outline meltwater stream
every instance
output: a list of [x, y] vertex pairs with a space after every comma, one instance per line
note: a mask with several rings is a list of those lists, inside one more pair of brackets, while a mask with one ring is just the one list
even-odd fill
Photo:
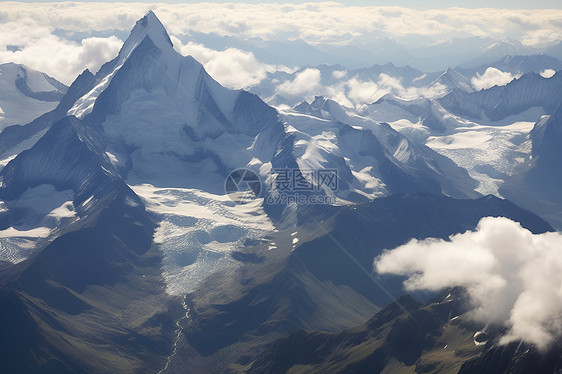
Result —
[[178, 349], [178, 344], [181, 338], [181, 335], [185, 327], [191, 322], [190, 311], [187, 305], [186, 300], [186, 296], [184, 296], [181, 301], [181, 304], [184, 309], [185, 313], [176, 323], [177, 329], [175, 330], [176, 336], [174, 340], [173, 348], [171, 353], [168, 357], [165, 366], [156, 374], [163, 374], [167, 371], [172, 360], [177, 353]]

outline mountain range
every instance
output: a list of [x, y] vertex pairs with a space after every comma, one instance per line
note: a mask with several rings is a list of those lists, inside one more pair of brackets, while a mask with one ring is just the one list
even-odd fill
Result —
[[[0, 132], [0, 361], [8, 372], [185, 372], [311, 372], [531, 372], [534, 358], [545, 357], [540, 370], [559, 370], [559, 342], [547, 354], [532, 347], [498, 346], [502, 326], [484, 326], [470, 318], [470, 297], [461, 289], [406, 294], [401, 276], [381, 277], [373, 273], [373, 258], [412, 239], [449, 239], [454, 235], [476, 230], [482, 217], [507, 217], [534, 234], [550, 233], [561, 227], [562, 202], [557, 193], [561, 155], [557, 147], [561, 117], [560, 72], [546, 78], [540, 72], [561, 67], [560, 61], [544, 55], [508, 57], [484, 68], [453, 68], [434, 74], [388, 65], [350, 71], [341, 66], [319, 66], [321, 87], [334, 86], [345, 77], [367, 81], [385, 74], [405, 86], [437, 93], [405, 99], [395, 90], [356, 107], [322, 95], [283, 97], [275, 89], [306, 71], [273, 74], [251, 92], [227, 89], [214, 80], [194, 57], [179, 54], [162, 24], [151, 10], [135, 26], [116, 57], [93, 74], [86, 69], [68, 88], [42, 73], [14, 64], [0, 65], [4, 96], [0, 98], [6, 121]], [[225, 190], [225, 180], [239, 169], [252, 171], [262, 186], [249, 203], [237, 204]], [[327, 169], [337, 180], [337, 188], [330, 188], [316, 179], [306, 179], [303, 191], [287, 190], [287, 200], [278, 200], [283, 171], [301, 175]], [[477, 91], [470, 81], [490, 67], [521, 76], [502, 86]], [[299, 196], [323, 196], [330, 204], [298, 204], [291, 200]], [[12, 104], [33, 107], [19, 118], [9, 113]]]

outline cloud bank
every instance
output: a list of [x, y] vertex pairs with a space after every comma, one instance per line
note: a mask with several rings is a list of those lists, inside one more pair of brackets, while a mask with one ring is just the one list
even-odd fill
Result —
[[438, 239], [414, 240], [393, 250], [386, 251], [374, 260], [374, 269], [381, 274], [395, 274], [409, 276], [404, 284], [407, 290], [438, 290], [449, 287], [461, 286], [467, 288], [474, 307], [472, 314], [475, 319], [484, 323], [489, 322], [506, 325], [508, 332], [500, 339], [500, 344], [521, 340], [534, 344], [540, 349], [546, 349], [553, 340], [562, 337], [562, 235], [558, 233], [533, 234], [507, 218], [488, 218], [481, 219], [475, 231], [452, 236], [449, 241]]
[[271, 38], [293, 36], [312, 41], [342, 42], [373, 32], [383, 35], [398, 38], [414, 35], [437, 37], [436, 39], [473, 36], [501, 39], [510, 38], [520, 40], [527, 45], [542, 45], [562, 39], [562, 13], [547, 9], [525, 10], [452, 8], [444, 10], [418, 10], [400, 7], [378, 6], [348, 6], [335, 2], [292, 4], [273, 3], [255, 4], [217, 4], [209, 3], [175, 4], [69, 2], [32, 4], [14, 2], [2, 4], [2, 22], [37, 22], [52, 29], [61, 28], [79, 31], [114, 29], [127, 30], [149, 9], [153, 9], [173, 34], [188, 34], [193, 31], [223, 35]]
[[[221, 37], [233, 37], [239, 41], [250, 41], [256, 45], [263, 46], [272, 41], [283, 43], [302, 41], [319, 48], [330, 46], [352, 46], [364, 50], [376, 50], [382, 48], [375, 42], [387, 40], [408, 49], [456, 39], [487, 38], [491, 41], [509, 38], [521, 41], [524, 45], [541, 48], [562, 39], [562, 12], [550, 10], [514, 10], [453, 8], [446, 10], [419, 10], [397, 7], [363, 6], [347, 6], [334, 2], [294, 4], [214, 4], [210, 3], [174, 4], [73, 2], [40, 3], [3, 2], [0, 14], [0, 62], [20, 62], [47, 73], [68, 84], [85, 68], [97, 70], [100, 64], [115, 55], [119, 47], [119, 40], [115, 37], [123, 38], [148, 9], [153, 9], [171, 34], [185, 41], [194, 35], [211, 34]], [[230, 86], [243, 87], [262, 78], [265, 71], [271, 71], [271, 65], [262, 64], [244, 47], [238, 46], [237, 50], [220, 47], [218, 53], [200, 48], [197, 43], [181, 45], [182, 52], [197, 54], [206, 61], [205, 66], [216, 74], [218, 79]], [[235, 60], [233, 67], [225, 66], [227, 56]], [[239, 67], [246, 68], [239, 78], [233, 76]], [[220, 76], [221, 72], [230, 70], [232, 74]], [[357, 96], [361, 96], [361, 88], [357, 86]]]

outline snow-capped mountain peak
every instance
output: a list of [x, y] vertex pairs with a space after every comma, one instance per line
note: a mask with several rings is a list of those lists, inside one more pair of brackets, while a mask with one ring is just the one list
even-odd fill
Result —
[[153, 43], [161, 49], [169, 48], [173, 48], [173, 44], [165, 28], [153, 11], [149, 10], [144, 17], [137, 21], [129, 37], [128, 37], [119, 53], [122, 58], [127, 58], [130, 54], [148, 35]]
[[453, 68], [449, 67], [436, 81], [436, 83], [440, 83], [447, 87], [449, 91], [453, 89], [459, 89], [466, 92], [473, 92], [474, 89], [468, 79]]
[[82, 96], [68, 112], [68, 114], [81, 118], [90, 113], [98, 97], [109, 85], [115, 75], [131, 57], [136, 49], [143, 44], [150, 45], [147, 49], [156, 49], [158, 53], [166, 55], [167, 62], [177, 61], [177, 59], [180, 55], [173, 49], [173, 45], [169, 36], [165, 28], [157, 17], [152, 11], [148, 11], [144, 17], [137, 21], [130, 34], [124, 43], [117, 57], [111, 61], [102, 66], [96, 76], [96, 83], [89, 92]]

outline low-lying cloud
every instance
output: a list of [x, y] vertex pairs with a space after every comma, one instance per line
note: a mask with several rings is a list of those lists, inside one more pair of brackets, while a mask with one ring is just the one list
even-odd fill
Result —
[[477, 90], [487, 89], [496, 86], [503, 86], [507, 84], [519, 76], [515, 76], [508, 72], [504, 72], [498, 69], [493, 67], [489, 67], [481, 76], [478, 72], [471, 80], [473, 87]]
[[546, 69], [542, 71], [541, 70], [540, 75], [545, 78], [550, 78], [556, 74], [556, 71], [552, 69]]
[[476, 231], [451, 236], [449, 241], [438, 239], [413, 240], [402, 246], [385, 252], [374, 260], [374, 268], [378, 273], [403, 275], [408, 277], [404, 284], [407, 290], [438, 290], [449, 287], [463, 286], [467, 289], [474, 307], [471, 314], [476, 320], [486, 323], [504, 324], [509, 330], [500, 340], [500, 344], [521, 340], [535, 345], [540, 349], [545, 349], [553, 340], [562, 337], [562, 235], [558, 233], [547, 233], [535, 235], [509, 219], [488, 217], [481, 220]]
[[321, 73], [318, 69], [308, 68], [296, 74], [293, 80], [288, 80], [280, 84], [277, 88], [277, 92], [282, 95], [286, 95], [292, 97], [306, 97], [318, 93], [321, 88]]
[[367, 104], [371, 104], [387, 94], [392, 94], [400, 98], [409, 99], [424, 97], [432, 98], [442, 96], [450, 91], [447, 87], [437, 82], [427, 87], [421, 87], [405, 86], [400, 78], [394, 77], [384, 73], [379, 74], [370, 79], [363, 80], [355, 76], [347, 77], [347, 72], [335, 71], [331, 74], [338, 81], [331, 84], [322, 84], [322, 73], [318, 69], [308, 68], [297, 73], [291, 78], [278, 83], [275, 89], [275, 93], [287, 99], [293, 98], [310, 100], [317, 95], [334, 100], [344, 106], [357, 108]]

